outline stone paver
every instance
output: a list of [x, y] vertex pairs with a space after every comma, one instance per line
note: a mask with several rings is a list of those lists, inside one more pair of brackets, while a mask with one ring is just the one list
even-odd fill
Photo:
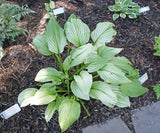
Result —
[[131, 133], [131, 132], [122, 120], [118, 117], [115, 118], [111, 120], [109, 120], [103, 124], [99, 125], [97, 125], [89, 126], [83, 129], [83, 133]]
[[149, 105], [145, 107], [143, 107], [139, 110], [134, 111], [132, 117], [132, 119], [135, 130], [136, 133], [160, 133], [160, 101], [151, 105]]

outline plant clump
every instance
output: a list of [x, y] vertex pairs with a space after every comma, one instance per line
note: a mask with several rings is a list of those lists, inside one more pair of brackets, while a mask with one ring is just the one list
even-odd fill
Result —
[[[96, 99], [101, 101], [105, 105], [109, 107], [117, 106], [122, 108], [130, 106], [130, 102], [129, 97], [137, 97], [143, 94], [149, 90], [141, 86], [139, 79], [139, 71], [132, 68], [131, 63], [128, 59], [122, 56], [116, 55], [121, 52], [122, 48], [114, 48], [106, 46], [105, 43], [109, 43], [117, 33], [114, 29], [114, 24], [109, 22], [104, 22], [98, 23], [95, 29], [91, 32], [89, 28], [82, 20], [77, 18], [73, 13], [68, 19], [64, 26], [64, 29], [62, 29], [54, 17], [50, 18], [49, 22], [46, 28], [46, 31], [44, 35], [38, 35], [34, 38], [33, 43], [37, 48], [40, 53], [47, 56], [51, 55], [57, 64], [58, 69], [51, 67], [41, 69], [37, 74], [34, 80], [38, 82], [44, 83], [39, 89], [35, 88], [28, 88], [24, 90], [19, 94], [18, 99], [19, 104], [23, 107], [30, 105], [48, 105], [45, 112], [45, 118], [47, 122], [51, 119], [55, 111], [58, 111], [59, 116], [58, 119], [62, 132], [66, 131], [80, 116], [81, 110], [81, 106], [83, 107], [88, 115], [90, 115], [86, 107], [85, 106], [84, 101], [88, 101], [91, 99]], [[64, 48], [68, 43], [68, 47], [67, 56], [63, 62], [61, 58], [61, 53], [64, 52]], [[70, 45], [74, 45], [76, 48], [71, 49]], [[92, 42], [88, 43], [91, 37]]]
[[115, 0], [115, 5], [111, 6], [108, 7], [110, 11], [114, 12], [113, 17], [114, 22], [116, 20], [120, 17], [124, 19], [128, 16], [131, 20], [132, 19], [137, 18], [138, 15], [140, 15], [138, 11], [138, 9], [141, 7], [137, 4], [139, 3], [132, 2], [132, 0]]

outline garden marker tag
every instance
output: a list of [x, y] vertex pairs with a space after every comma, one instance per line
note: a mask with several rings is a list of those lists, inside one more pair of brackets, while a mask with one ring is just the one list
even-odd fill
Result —
[[144, 7], [143, 7], [138, 10], [139, 13], [147, 14], [145, 13], [150, 10], [150, 7], [148, 6]]
[[139, 80], [141, 83], [142, 85], [148, 78], [148, 76], [146, 72], [145, 74], [140, 77]]
[[0, 114], [0, 115], [2, 118], [7, 119], [19, 112], [21, 111], [21, 109], [18, 104], [16, 104], [12, 106], [6, 110], [1, 113]]
[[60, 8], [53, 10], [54, 15], [64, 14], [63, 13], [65, 12], [65, 8], [63, 7], [61, 8]]

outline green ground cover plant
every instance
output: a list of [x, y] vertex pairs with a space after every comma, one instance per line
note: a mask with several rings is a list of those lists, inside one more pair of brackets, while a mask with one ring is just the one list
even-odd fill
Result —
[[138, 9], [141, 7], [137, 4], [139, 3], [132, 2], [132, 0], [115, 0], [115, 5], [111, 6], [108, 7], [110, 11], [114, 12], [113, 17], [114, 22], [116, 20], [120, 17], [124, 19], [127, 17], [129, 17], [131, 19], [137, 18], [138, 15], [140, 15], [138, 11]]
[[23, 17], [29, 14], [29, 13], [33, 13], [35, 12], [23, 6], [21, 8], [20, 6], [8, 3], [6, 3], [3, 1], [1, 1], [0, 4], [0, 59], [2, 58], [3, 52], [3, 42], [6, 40], [13, 40], [14, 42], [15, 37], [19, 36], [20, 34], [24, 34], [28, 31], [22, 28], [20, 28], [20, 24], [17, 23], [17, 21], [20, 21], [21, 17]]
[[158, 100], [160, 97], [160, 84], [155, 85], [153, 87], [153, 89], [155, 92]]
[[156, 56], [160, 56], [160, 34], [159, 37], [155, 37], [155, 42], [154, 49], [157, 51], [153, 54]]
[[[62, 132], [66, 131], [80, 116], [82, 106], [88, 115], [90, 115], [85, 105], [84, 101], [88, 101], [93, 98], [101, 101], [105, 105], [109, 107], [117, 106], [122, 108], [130, 106], [130, 102], [129, 97], [137, 97], [143, 94], [149, 90], [141, 86], [139, 79], [139, 71], [132, 68], [131, 63], [128, 59], [122, 56], [116, 55], [121, 52], [122, 48], [114, 48], [106, 46], [105, 43], [109, 43], [113, 38], [116, 34], [113, 23], [107, 22], [98, 23], [95, 29], [91, 32], [89, 28], [82, 20], [77, 18], [73, 13], [68, 19], [64, 26], [64, 29], [62, 29], [54, 17], [50, 18], [49, 22], [46, 28], [46, 31], [44, 35], [38, 35], [34, 38], [33, 43], [37, 48], [40, 53], [47, 56], [51, 55], [56, 63], [57, 63], [58, 69], [51, 67], [41, 69], [37, 74], [34, 80], [38, 82], [45, 83], [39, 88], [28, 88], [24, 90], [19, 94], [18, 99], [19, 104], [23, 107], [30, 105], [48, 105], [45, 112], [45, 118], [47, 122], [51, 119], [55, 111], [58, 111], [59, 116], [58, 119], [60, 126]], [[64, 51], [64, 47], [68, 44], [67, 56], [63, 62], [61, 56]], [[70, 45], [74, 45], [75, 48], [71, 49]], [[93, 42], [89, 42], [90, 39]]]

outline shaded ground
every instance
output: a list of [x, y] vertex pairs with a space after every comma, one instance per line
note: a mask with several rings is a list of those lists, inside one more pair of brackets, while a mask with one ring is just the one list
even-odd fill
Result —
[[[142, 15], [133, 20], [129, 19], [119, 19], [114, 22], [112, 20], [112, 15], [113, 13], [108, 10], [107, 6], [114, 4], [114, 0], [87, 0], [83, 2], [80, 0], [57, 0], [56, 3], [57, 8], [65, 6], [66, 10], [66, 17], [68, 17], [72, 12], [80, 18], [93, 30], [98, 22], [110, 21], [116, 25], [117, 34], [113, 41], [107, 45], [114, 47], [123, 48], [125, 49], [119, 54], [125, 56], [133, 63], [134, 67], [139, 69], [141, 75], [147, 72], [149, 79], [144, 85], [145, 87], [149, 88], [149, 92], [138, 98], [131, 99], [131, 107], [129, 108], [120, 109], [116, 107], [111, 109], [103, 105], [98, 101], [94, 100], [85, 103], [91, 115], [89, 118], [83, 108], [80, 119], [72, 125], [66, 133], [81, 133], [82, 128], [92, 124], [102, 122], [110, 118], [120, 115], [129, 128], [134, 132], [131, 119], [131, 110], [145, 106], [157, 100], [151, 86], [160, 83], [160, 58], [153, 56], [154, 50], [153, 51], [154, 37], [160, 35], [160, 2], [157, 0], [144, 0], [142, 1], [134, 0], [134, 2], [138, 2], [140, 6], [150, 6], [151, 10], [146, 15]], [[31, 14], [22, 20], [22, 23], [29, 32], [27, 36], [21, 36], [14, 42], [5, 42], [4, 46], [5, 50], [4, 56], [0, 64], [0, 88], [2, 97], [0, 103], [0, 112], [6, 109], [17, 102], [17, 96], [23, 89], [31, 87], [37, 87], [38, 83], [34, 82], [34, 78], [37, 72], [42, 68], [50, 66], [55, 67], [54, 60], [50, 57], [43, 56], [39, 54], [33, 45], [32, 40], [36, 34], [43, 34], [47, 23], [42, 17], [45, 13], [44, 4], [48, 0], [37, 0], [33, 1], [29, 0], [16, 0], [15, 2], [21, 5], [25, 5], [38, 13]], [[0, 120], [0, 132], [5, 133], [45, 133], [60, 133], [57, 117], [57, 112], [50, 122], [46, 124], [44, 117], [45, 106], [38, 107], [34, 106], [29, 107], [23, 108], [21, 112], [8, 120]], [[63, 27], [65, 18], [62, 14], [58, 19], [58, 20]]]

